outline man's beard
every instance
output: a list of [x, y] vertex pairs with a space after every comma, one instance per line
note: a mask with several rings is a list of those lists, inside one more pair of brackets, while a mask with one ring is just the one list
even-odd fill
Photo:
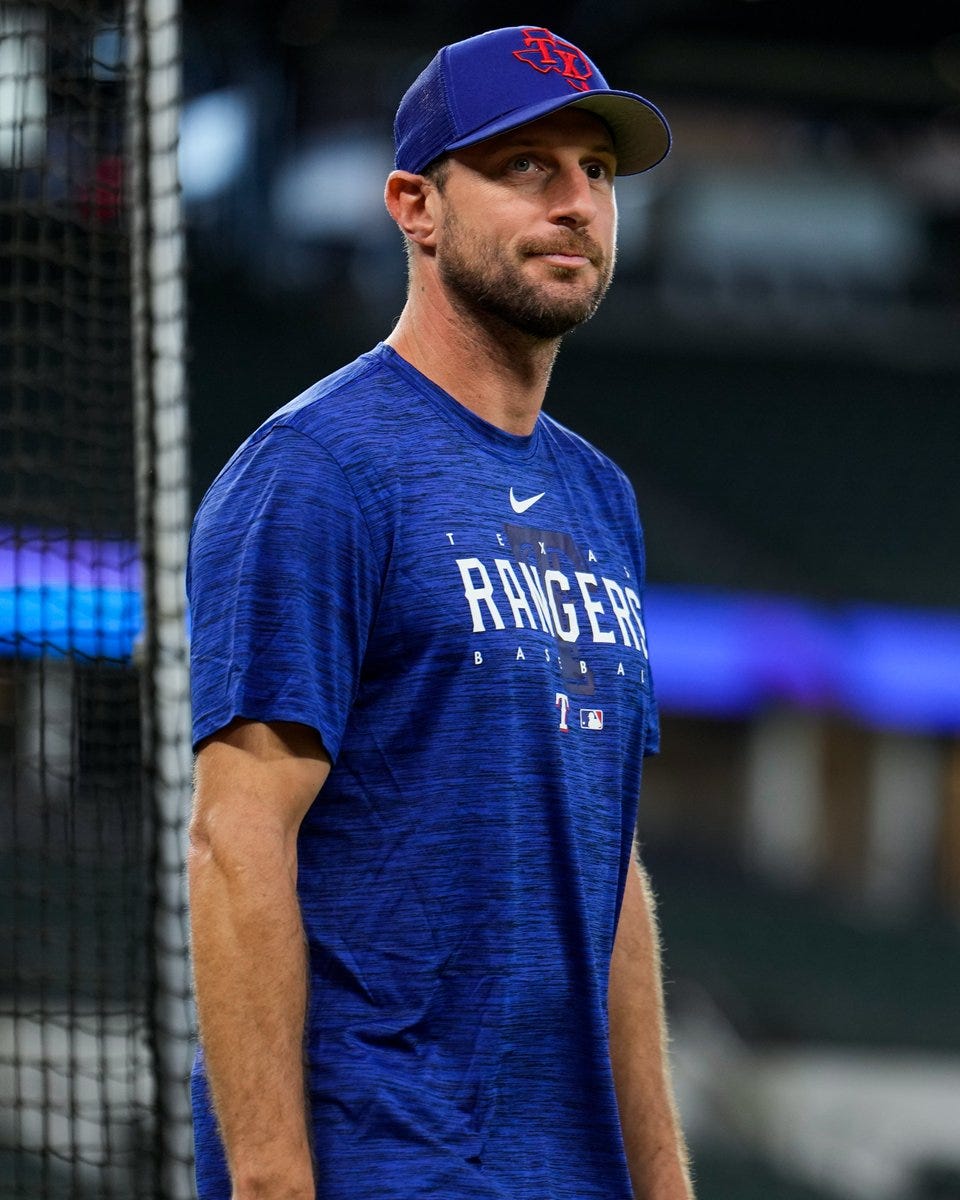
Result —
[[510, 328], [539, 339], [556, 339], [590, 318], [596, 311], [610, 283], [613, 266], [613, 255], [608, 259], [596, 242], [588, 236], [559, 228], [554, 238], [528, 242], [519, 248], [522, 255], [561, 253], [581, 255], [589, 258], [596, 269], [596, 282], [592, 289], [587, 289], [570, 278], [588, 268], [550, 267], [550, 272], [556, 280], [569, 280], [571, 284], [566, 295], [558, 295], [544, 283], [537, 284], [523, 276], [522, 263], [509, 261], [505, 249], [487, 243], [475, 233], [466, 230], [452, 213], [448, 213], [444, 226], [442, 246], [437, 253], [439, 275], [455, 305], [476, 319], [495, 318]]

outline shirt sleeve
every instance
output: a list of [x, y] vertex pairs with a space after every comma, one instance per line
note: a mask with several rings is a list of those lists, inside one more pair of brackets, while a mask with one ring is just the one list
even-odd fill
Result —
[[649, 698], [645, 715], [644, 740], [644, 756], [652, 756], [660, 753], [660, 728], [659, 709], [654, 688], [652, 675], [648, 665], [649, 687]]
[[616, 467], [616, 472], [624, 489], [626, 510], [634, 539], [636, 559], [639, 570], [639, 591], [642, 621], [644, 628], [643, 636], [644, 650], [647, 657], [646, 671], [643, 740], [643, 756], [652, 756], [660, 753], [660, 717], [651, 662], [646, 622], [646, 550], [644, 533], [639, 514], [635, 492], [632, 484], [620, 468]]
[[343, 471], [327, 451], [309, 436], [284, 426], [277, 426], [244, 446], [222, 472], [205, 497], [192, 527], [187, 583], [190, 611], [191, 675], [194, 745], [238, 717], [262, 721], [296, 721], [316, 729], [331, 757], [336, 759], [358, 683], [364, 653], [380, 590], [382, 573], [365, 516]]

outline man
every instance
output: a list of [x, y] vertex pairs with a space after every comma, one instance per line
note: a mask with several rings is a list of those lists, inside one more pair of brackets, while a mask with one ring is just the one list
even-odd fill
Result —
[[207, 494], [195, 520], [190, 563], [196, 780], [190, 871], [194, 966], [202, 1045], [193, 1079], [199, 1190], [202, 1200], [420, 1200], [689, 1200], [691, 1195], [666, 1067], [658, 951], [648, 887], [631, 857], [642, 756], [658, 745], [642, 609], [643, 548], [632, 492], [623, 474], [598, 452], [540, 412], [560, 336], [593, 314], [611, 278], [615, 251], [614, 175], [648, 169], [668, 152], [665, 120], [645, 99], [610, 89], [586, 55], [542, 28], [504, 28], [444, 48], [407, 92], [396, 115], [396, 167], [386, 183], [386, 205], [405, 238], [409, 259], [408, 303], [388, 340], [279, 410], [238, 450]]

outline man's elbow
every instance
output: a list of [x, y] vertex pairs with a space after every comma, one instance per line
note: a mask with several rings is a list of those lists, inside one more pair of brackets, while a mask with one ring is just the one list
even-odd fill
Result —
[[187, 833], [188, 841], [187, 846], [186, 863], [188, 876], [210, 867], [215, 859], [214, 846], [210, 824], [206, 817], [201, 815], [194, 811], [189, 823]]
[[214, 879], [230, 885], [251, 886], [270, 878], [296, 877], [296, 829], [289, 826], [280, 815], [259, 807], [252, 813], [240, 803], [232, 804], [228, 800], [204, 798], [196, 804], [189, 823], [186, 862], [188, 884], [192, 890]]

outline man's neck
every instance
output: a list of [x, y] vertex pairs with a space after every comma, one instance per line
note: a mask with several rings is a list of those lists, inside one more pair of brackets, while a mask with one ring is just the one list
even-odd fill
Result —
[[478, 416], [509, 433], [528, 436], [533, 430], [540, 412], [560, 339], [537, 339], [513, 329], [497, 318], [480, 319], [457, 310], [445, 296], [429, 298], [429, 288], [417, 294], [413, 289], [396, 327], [385, 341], [404, 359]]

